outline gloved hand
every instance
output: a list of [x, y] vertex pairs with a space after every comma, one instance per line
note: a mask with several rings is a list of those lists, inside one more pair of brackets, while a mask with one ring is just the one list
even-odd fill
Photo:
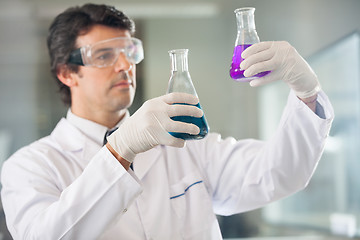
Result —
[[244, 76], [249, 77], [261, 72], [268, 71], [272, 71], [268, 75], [251, 81], [250, 86], [258, 86], [281, 79], [288, 84], [290, 88], [294, 90], [295, 94], [300, 98], [306, 98], [314, 95], [320, 91], [320, 85], [316, 75], [308, 64], [288, 42], [282, 41], [276, 42], [262, 42], [254, 44], [246, 49], [242, 54], [242, 56], [245, 60], [240, 64], [240, 68], [244, 70]]
[[[186, 142], [182, 139], [173, 137], [169, 132], [182, 132], [196, 135], [201, 131], [196, 125], [173, 120], [169, 117], [180, 116], [184, 116], [203, 117], [203, 111], [197, 107], [192, 105], [195, 105], [199, 102], [198, 98], [192, 95], [184, 93], [171, 93], [166, 95], [146, 101], [145, 103], [112, 134], [107, 138], [108, 142], [115, 151], [123, 158], [130, 162], [132, 162], [136, 154], [142, 152], [146, 151], [160, 144], [178, 147], [183, 147]], [[191, 105], [175, 104], [173, 103], [180, 103], [191, 104]]]

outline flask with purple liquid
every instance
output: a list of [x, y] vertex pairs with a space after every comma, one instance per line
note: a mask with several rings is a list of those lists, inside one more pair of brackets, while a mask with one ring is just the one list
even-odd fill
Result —
[[[190, 76], [188, 69], [188, 60], [187, 62], [188, 54], [188, 49], [177, 49], [175, 50], [170, 50], [169, 52], [171, 63], [171, 76], [168, 85], [167, 93], [176, 92], [182, 92], [191, 94], [198, 97]], [[207, 122], [204, 115], [200, 118], [188, 116], [176, 116], [170, 118], [176, 121], [180, 121], [197, 125], [200, 129], [200, 133], [197, 135], [193, 135], [185, 133], [170, 132], [174, 137], [181, 138], [185, 140], [196, 139], [201, 139], [205, 137], [208, 133], [209, 129]], [[200, 102], [196, 106], [201, 109]]]
[[232, 62], [230, 69], [230, 76], [236, 81], [247, 82], [257, 78], [262, 77], [271, 72], [269, 71], [263, 72], [247, 78], [243, 75], [244, 71], [240, 69], [240, 63], [244, 60], [241, 56], [242, 52], [251, 45], [260, 41], [255, 27], [255, 21], [254, 16], [255, 8], [250, 7], [248, 8], [239, 8], [234, 11], [236, 15], [237, 25], [237, 37], [235, 42], [235, 46], [233, 55]]

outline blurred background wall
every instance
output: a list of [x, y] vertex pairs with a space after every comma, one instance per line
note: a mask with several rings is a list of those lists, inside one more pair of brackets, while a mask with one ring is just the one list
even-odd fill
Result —
[[[170, 63], [167, 51], [176, 48], [189, 48], [189, 69], [212, 132], [220, 132], [224, 137], [231, 136], [238, 138], [265, 138], [264, 129], [273, 128], [263, 122], [268, 116], [264, 114], [264, 96], [275, 96], [279, 90], [285, 97], [277, 105], [267, 107], [276, 111], [285, 100], [288, 90], [284, 84], [275, 89], [265, 88], [251, 88], [245, 83], [237, 83], [230, 79], [228, 72], [236, 35], [236, 26], [234, 9], [251, 6], [256, 8], [255, 17], [257, 31], [262, 41], [283, 40], [290, 42], [304, 58], [316, 61], [316, 56], [348, 36], [358, 32], [360, 27], [360, 0], [225, 0], [188, 0], [184, 1], [164, 0], [120, 0], [116, 1], [91, 1], [95, 3], [103, 3], [113, 5], [133, 18], [137, 25], [136, 37], [143, 40], [145, 51], [145, 60], [137, 66], [139, 87], [131, 112], [135, 111], [144, 100], [161, 95], [165, 93], [170, 72]], [[46, 43], [47, 30], [53, 18], [68, 7], [86, 3], [86, 1], [74, 0], [51, 1], [39, 0], [0, 0], [0, 161], [3, 161], [19, 148], [41, 137], [48, 135], [67, 109], [60, 101], [55, 82], [50, 75]], [[224, 236], [233, 237], [261, 236], [262, 224], [267, 222], [262, 209], [251, 212], [228, 218], [218, 218], [223, 226]], [[332, 80], [327, 77], [319, 81], [330, 91], [343, 83], [341, 79]], [[350, 68], [359, 73], [359, 65]], [[356, 208], [355, 216], [359, 217], [360, 209]], [[9, 235], [2, 229], [4, 239]]]

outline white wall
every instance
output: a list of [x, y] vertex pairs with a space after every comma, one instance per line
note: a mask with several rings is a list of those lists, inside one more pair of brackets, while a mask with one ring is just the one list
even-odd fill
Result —
[[[238, 138], [249, 137], [258, 137], [257, 95], [260, 90], [251, 88], [245, 83], [237, 83], [230, 79], [228, 72], [236, 35], [236, 24], [233, 10], [240, 7], [251, 6], [256, 8], [255, 16], [257, 29], [261, 40], [287, 40], [306, 58], [346, 35], [360, 29], [360, 1], [356, 0], [242, 0], [184, 1], [180, 3], [199, 5], [204, 4], [205, 11], [209, 5], [216, 9], [207, 14], [183, 14], [178, 6], [171, 9], [171, 4], [179, 4], [179, 1], [158, 0], [154, 10], [162, 6], [170, 8], [167, 13], [155, 12], [147, 12], [147, 8], [152, 5], [150, 1], [143, 1], [148, 5], [142, 5], [140, 1], [100, 1], [109, 4], [115, 4], [131, 16], [142, 22], [142, 37], [144, 42], [146, 58], [144, 62], [145, 99], [164, 94], [169, 76], [170, 66], [167, 51], [176, 48], [189, 48], [189, 68], [212, 131], [220, 132], [225, 136], [231, 135]], [[49, 132], [56, 122], [64, 107], [59, 100], [54, 88], [46, 92], [44, 83], [54, 84], [49, 74], [45, 41], [49, 23], [56, 14], [75, 4], [83, 4], [78, 1], [50, 1], [35, 0], [31, 2], [18, 0], [0, 0], [0, 69], [1, 73], [0, 80], [0, 128], [9, 130], [14, 139], [13, 150]], [[58, 114], [52, 118], [46, 117], [54, 112]]]
[[37, 110], [36, 101], [36, 78], [38, 45], [37, 43], [38, 37], [36, 34], [36, 22], [27, 14], [23, 11], [18, 11], [21, 12], [14, 17], [3, 15], [0, 16], [0, 106], [0, 131], [7, 131], [10, 143], [5, 143], [9, 146], [8, 153], [25, 144], [34, 140], [37, 136], [38, 127], [36, 114]]

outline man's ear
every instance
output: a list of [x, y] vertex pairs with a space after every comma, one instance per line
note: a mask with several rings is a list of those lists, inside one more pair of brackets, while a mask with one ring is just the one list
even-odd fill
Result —
[[77, 76], [77, 74], [75, 74], [69, 69], [67, 65], [62, 65], [58, 67], [57, 72], [57, 76], [60, 81], [65, 85], [69, 87], [72, 87], [77, 85], [77, 80], [75, 76]]

